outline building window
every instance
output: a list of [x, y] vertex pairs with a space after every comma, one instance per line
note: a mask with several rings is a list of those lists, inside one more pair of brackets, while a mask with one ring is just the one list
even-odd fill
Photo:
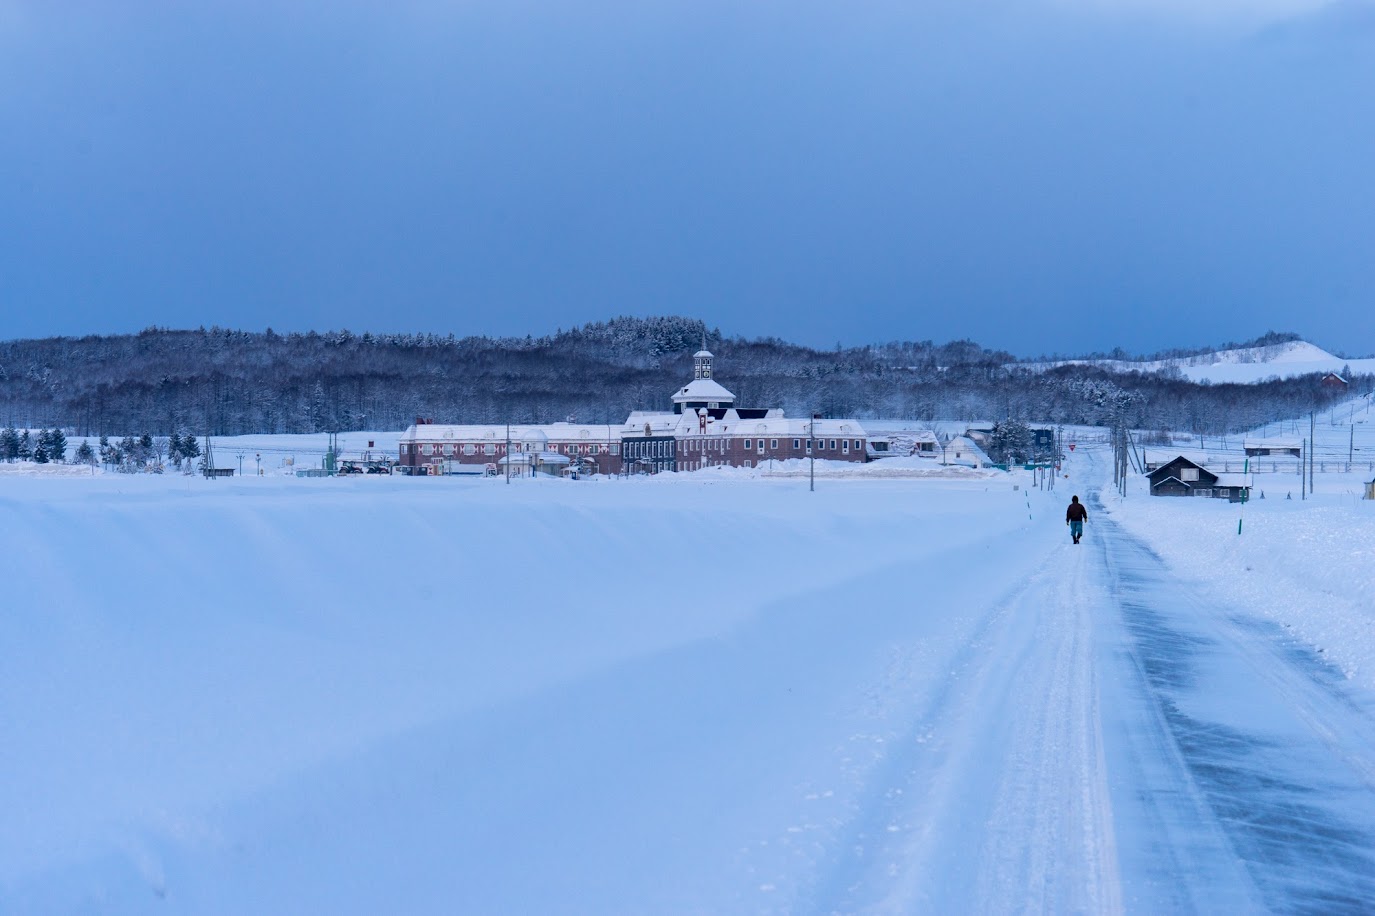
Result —
[[813, 440], [809, 439], [806, 442], [806, 451], [811, 453], [813, 446]]
[[619, 454], [619, 445], [613, 443], [610, 447], [610, 454], [615, 455]]
[[853, 444], [853, 447], [857, 450], [862, 449], [862, 440], [856, 439]]
[[837, 440], [830, 440], [830, 449], [834, 451], [837, 447]]
[[1181, 471], [1180, 479], [1185, 482], [1195, 482], [1199, 480], [1199, 469], [1195, 468], [1183, 468]]
[[463, 455], [473, 456], [476, 452], [476, 448], [474, 444], [468, 443], [463, 446]]
[[798, 439], [794, 439], [792, 447], [795, 452], [801, 448], [801, 441]]
[[1220, 488], [1216, 490], [1216, 496], [1230, 498], [1230, 492], [1229, 488]]
[[774, 450], [778, 449], [778, 439], [770, 439], [770, 449]]
[[494, 444], [489, 443], [484, 445], [484, 450], [483, 448], [484, 455], [490, 456], [495, 455], [496, 449]]
[[434, 454], [434, 449], [433, 445], [429, 444], [425, 444], [421, 446], [421, 454], [428, 456]]
[[743, 444], [744, 450], [750, 450], [752, 447], [752, 439], [745, 439]]
[[442, 447], [442, 454], [446, 455], [446, 456], [454, 454], [454, 446], [449, 443], [445, 443]]
[[743, 465], [744, 463], [744, 467], [752, 467], [752, 461], [749, 459], [745, 459]]

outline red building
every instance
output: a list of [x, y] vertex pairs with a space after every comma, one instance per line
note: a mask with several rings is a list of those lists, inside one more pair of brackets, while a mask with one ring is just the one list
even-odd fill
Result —
[[694, 355], [694, 379], [673, 394], [673, 412], [635, 412], [620, 426], [563, 423], [513, 426], [495, 425], [441, 425], [419, 420], [401, 436], [399, 463], [406, 472], [434, 474], [471, 473], [506, 474], [508, 465], [515, 474], [607, 474], [697, 470], [716, 466], [755, 467], [771, 461], [805, 458], [859, 462], [868, 460], [868, 434], [854, 419], [787, 418], [781, 408], [736, 408], [734, 395], [712, 378], [713, 355], [704, 349]]

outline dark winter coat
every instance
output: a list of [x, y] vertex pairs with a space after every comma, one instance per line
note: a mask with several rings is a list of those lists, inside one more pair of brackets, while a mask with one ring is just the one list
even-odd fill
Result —
[[1066, 517], [1067, 521], [1086, 521], [1088, 517], [1087, 511], [1082, 503], [1072, 502], [1068, 507]]

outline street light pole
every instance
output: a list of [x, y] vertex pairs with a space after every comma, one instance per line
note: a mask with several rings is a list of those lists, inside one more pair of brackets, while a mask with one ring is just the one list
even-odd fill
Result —
[[809, 492], [814, 492], [814, 467], [816, 447], [814, 433], [814, 423], [817, 415], [813, 411], [809, 423]]

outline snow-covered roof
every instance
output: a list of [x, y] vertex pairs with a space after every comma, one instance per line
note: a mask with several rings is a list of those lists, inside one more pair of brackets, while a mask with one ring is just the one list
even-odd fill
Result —
[[1244, 439], [1243, 444], [1243, 449], [1302, 449], [1302, 442], [1297, 439]]
[[[469, 441], [504, 441], [507, 436], [507, 425], [478, 425], [422, 424], [409, 426], [400, 436], [401, 443], [416, 442]], [[510, 440], [523, 442], [546, 441], [545, 427], [530, 425], [510, 426]]]
[[650, 426], [651, 436], [673, 435], [677, 437], [712, 436], [782, 438], [868, 438], [868, 433], [858, 421], [851, 419], [829, 419], [787, 418], [779, 409], [773, 409], [763, 418], [740, 419], [738, 412], [730, 408], [720, 419], [708, 418], [706, 430], [703, 434], [699, 415], [692, 411], [682, 414], [632, 413], [622, 428], [624, 433], [630, 436], [643, 435], [646, 423]]
[[947, 444], [945, 455], [945, 462], [952, 464], [962, 464], [968, 461], [985, 464], [992, 464], [991, 459], [976, 442], [967, 436], [955, 436]]
[[1249, 476], [1242, 474], [1221, 474], [1217, 475], [1217, 480], [1212, 486], [1222, 488], [1246, 488], [1252, 486], [1252, 482]]
[[550, 441], [564, 442], [569, 441], [605, 441], [619, 438], [620, 431], [619, 424], [583, 424], [564, 422], [558, 422], [543, 427]]
[[703, 349], [698, 351], [694, 354], [694, 358], [714, 358], [713, 354], [705, 349]]
[[677, 391], [672, 398], [674, 403], [693, 402], [734, 402], [735, 395], [718, 383], [711, 379], [695, 379]]
[[[671, 413], [634, 411], [620, 429], [621, 435], [639, 436], [644, 435], [645, 427], [649, 427], [651, 435], [658, 436], [672, 435], [678, 428], [685, 416]], [[696, 423], [696, 416], [691, 416], [692, 423]]]
[[[604, 441], [619, 439], [621, 429], [619, 424], [581, 424], [560, 422], [551, 424], [510, 426], [510, 438], [512, 442], [545, 444], [549, 442]], [[402, 443], [455, 441], [462, 442], [504, 442], [507, 436], [507, 425], [460, 425], [422, 424], [409, 427], [401, 436]]]

